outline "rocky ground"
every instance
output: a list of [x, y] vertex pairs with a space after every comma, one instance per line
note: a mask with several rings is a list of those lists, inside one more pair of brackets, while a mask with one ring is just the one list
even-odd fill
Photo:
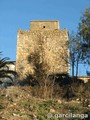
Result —
[[[56, 113], [57, 114], [65, 114], [69, 113], [76, 114], [81, 114], [85, 112], [86, 111], [90, 111], [90, 105], [83, 105], [83, 102], [78, 99], [77, 100], [73, 100], [68, 102], [64, 100], [58, 99], [52, 99], [54, 100], [47, 99], [47, 100], [34, 97], [32, 97], [31, 92], [30, 93], [31, 89], [30, 86], [26, 86], [22, 87], [18, 86], [12, 86], [7, 88], [1, 89], [0, 90], [0, 120], [56, 120], [55, 117], [57, 117]], [[61, 117], [63, 118], [58, 118], [57, 120], [81, 120], [81, 118], [70, 118], [70, 119], [63, 117], [65, 118]]]

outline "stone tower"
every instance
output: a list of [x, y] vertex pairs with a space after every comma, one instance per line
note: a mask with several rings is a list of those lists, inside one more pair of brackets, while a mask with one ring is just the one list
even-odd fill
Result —
[[[69, 65], [67, 61], [66, 63], [66, 59], [69, 60], [67, 56], [68, 56], [68, 50], [66, 44], [66, 43], [68, 40], [68, 34], [66, 29], [63, 30], [59, 29], [59, 21], [32, 21], [30, 25], [30, 30], [18, 30], [17, 43], [17, 48], [16, 65], [16, 71], [17, 71], [19, 75], [19, 79], [24, 79], [28, 73], [30, 74], [34, 74], [35, 67], [32, 61], [33, 61], [33, 57], [40, 63], [44, 62], [45, 63], [48, 65], [47, 73], [51, 74], [64, 73], [69, 73]], [[39, 58], [35, 56], [40, 56]]]

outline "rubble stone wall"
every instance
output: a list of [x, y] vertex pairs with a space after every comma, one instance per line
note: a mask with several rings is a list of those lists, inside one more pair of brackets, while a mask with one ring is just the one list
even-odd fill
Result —
[[[42, 63], [42, 62], [47, 64], [48, 66], [47, 73], [52, 74], [66, 72], [64, 73], [69, 73], [69, 64], [65, 62], [67, 61], [64, 59], [68, 59], [68, 50], [66, 44], [68, 40], [68, 34], [66, 29], [62, 30], [61, 31], [58, 27], [59, 23], [56, 21], [51, 21], [51, 25], [50, 22], [50, 21], [43, 22], [37, 21], [35, 23], [35, 21], [31, 23], [31, 29], [27, 31], [23, 30], [19, 30], [18, 32], [17, 41], [17, 48], [16, 65], [16, 70], [20, 76], [20, 79], [24, 79], [26, 77], [27, 73], [34, 74], [34, 67], [35, 67], [32, 61], [31, 62], [29, 61], [28, 60], [29, 57], [31, 57], [31, 61], [33, 55], [39, 55], [40, 57], [40, 58], [39, 62]], [[42, 28], [41, 25], [44, 26], [48, 26], [44, 28]], [[51, 30], [51, 26], [52, 24], [52, 28]]]

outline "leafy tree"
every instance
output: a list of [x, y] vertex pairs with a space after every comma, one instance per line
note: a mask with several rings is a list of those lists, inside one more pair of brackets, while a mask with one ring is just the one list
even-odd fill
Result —
[[[9, 60], [9, 58], [7, 57], [1, 58], [0, 56], [0, 79], [3, 78], [8, 78], [13, 81], [12, 75], [16, 76], [18, 74], [16, 72], [8, 69], [7, 64], [7, 60]], [[1, 51], [0, 54], [1, 56]]]
[[[70, 55], [70, 63], [72, 70], [72, 75], [73, 77], [78, 75], [78, 69], [81, 56], [81, 51], [80, 38], [78, 35], [73, 32], [69, 35], [69, 40], [68, 44]], [[76, 75], [75, 72], [75, 67], [76, 69]]]
[[81, 18], [81, 20], [79, 24], [79, 34], [81, 38], [82, 54], [82, 60], [86, 63], [90, 64], [90, 8], [87, 8], [83, 14]]

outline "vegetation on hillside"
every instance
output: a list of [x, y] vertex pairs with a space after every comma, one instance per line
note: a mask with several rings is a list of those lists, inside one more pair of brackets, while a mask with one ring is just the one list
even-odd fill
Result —
[[[0, 82], [2, 83], [3, 82], [3, 78], [6, 79], [4, 78], [9, 78], [13, 83], [13, 79], [12, 75], [16, 76], [18, 74], [14, 71], [10, 70], [9, 69], [7, 65], [7, 61], [10, 59], [7, 57], [1, 58], [0, 56]], [[1, 56], [1, 51], [0, 54]]]
[[[59, 74], [54, 74], [50, 75], [46, 72], [49, 68], [47, 64], [43, 63], [40, 62], [40, 58], [38, 50], [35, 54], [30, 55], [27, 59], [28, 63], [33, 64], [34, 68], [34, 74], [26, 73], [26, 79], [18, 82], [19, 83], [15, 86], [11, 86], [6, 88], [0, 89], [0, 119], [3, 120], [44, 120], [48, 119], [53, 120], [57, 117], [61, 120], [68, 120], [72, 119], [75, 120], [79, 120], [82, 118], [59, 118], [58, 114], [66, 114], [70, 113], [75, 114], [84, 114], [87, 110], [87, 114], [90, 114], [90, 80], [88, 83], [84, 83], [82, 80], [76, 79], [78, 78], [74, 76], [76, 75], [77, 77], [78, 73], [78, 68], [79, 62], [84, 61], [84, 62], [89, 64], [90, 66], [90, 7], [88, 10], [87, 8], [81, 19], [81, 23], [79, 25], [79, 34], [74, 34], [72, 33], [69, 37], [69, 41], [68, 46], [70, 51], [70, 63], [72, 66], [72, 77], [65, 73]], [[17, 75], [15, 71], [12, 71], [7, 68], [7, 62], [8, 58], [6, 57], [4, 58], [0, 58], [0, 81], [2, 77], [3, 78], [8, 78], [13, 81], [12, 75], [16, 76]], [[67, 56], [69, 57], [67, 54], [64, 59], [68, 62]], [[76, 74], [73, 73], [75, 73], [74, 69], [76, 66]], [[90, 119], [89, 117], [88, 120]]]

